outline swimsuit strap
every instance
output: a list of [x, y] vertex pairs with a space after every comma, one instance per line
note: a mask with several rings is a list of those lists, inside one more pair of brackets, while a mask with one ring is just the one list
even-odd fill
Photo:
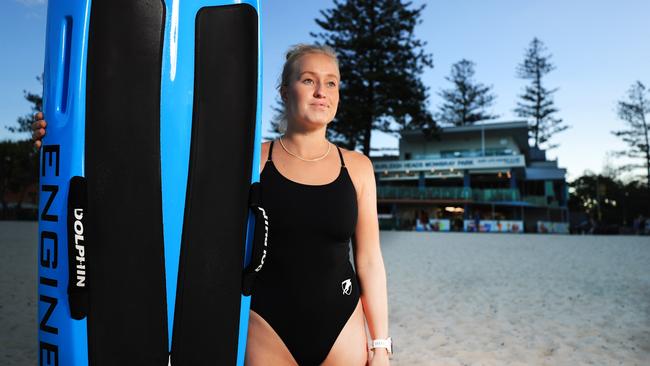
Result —
[[341, 151], [339, 147], [335, 145], [337, 148], [338, 152], [341, 162], [342, 167], [345, 167], [345, 163], [343, 158], [342, 155]]
[[274, 141], [273, 139], [270, 144], [268, 156], [267, 161], [272, 161], [272, 153]]

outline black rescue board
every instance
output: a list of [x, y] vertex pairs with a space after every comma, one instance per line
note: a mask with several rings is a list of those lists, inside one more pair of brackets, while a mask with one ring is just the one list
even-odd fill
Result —
[[241, 281], [248, 212], [248, 199], [251, 182], [256, 120], [258, 56], [258, 17], [253, 7], [244, 4], [227, 6], [201, 8], [196, 17], [194, 100], [190, 159], [172, 343], [172, 364], [176, 366], [189, 365], [236, 365], [241, 299]]
[[93, 236], [92, 248], [88, 249], [88, 276], [92, 286], [88, 319], [89, 363], [93, 365], [168, 365], [168, 339], [162, 219], [160, 158], [160, 93], [164, 18], [164, 4], [159, 0], [93, 0], [91, 11], [87, 62], [85, 154], [85, 173], [88, 184], [89, 227]]

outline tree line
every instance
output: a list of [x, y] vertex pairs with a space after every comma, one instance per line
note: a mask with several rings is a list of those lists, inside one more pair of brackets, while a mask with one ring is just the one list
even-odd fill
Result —
[[[33, 119], [33, 112], [42, 111], [42, 94], [23, 91], [24, 97], [30, 104], [31, 113], [18, 117], [14, 125], [6, 126], [7, 130], [21, 137], [16, 141], [6, 140], [0, 142], [0, 219], [36, 219], [36, 213], [35, 209], [25, 209], [22, 204], [29, 199], [28, 194], [38, 183], [39, 154], [35, 149], [30, 138]], [[43, 80], [41, 75], [36, 78], [42, 86]], [[12, 202], [8, 201], [10, 197]]]
[[[626, 231], [622, 228], [631, 228], [635, 221], [639, 224], [645, 220], [650, 220], [648, 205], [650, 201], [650, 191], [642, 181], [634, 180], [627, 182], [618, 179], [616, 175], [598, 174], [591, 172], [586, 173], [569, 183], [571, 191], [567, 206], [572, 214], [572, 225], [577, 232], [588, 232], [592, 230], [596, 233], [609, 234], [617, 234]], [[628, 229], [627, 233], [634, 233]], [[636, 230], [643, 230], [641, 227]]]
[[[476, 63], [465, 58], [453, 64], [447, 80], [451, 86], [437, 91], [443, 102], [435, 113], [429, 110], [430, 87], [422, 83], [421, 76], [425, 70], [433, 67], [433, 56], [425, 51], [426, 41], [416, 38], [414, 31], [417, 25], [422, 23], [422, 13], [426, 5], [414, 6], [410, 1], [396, 0], [334, 0], [332, 7], [321, 11], [321, 17], [315, 21], [320, 30], [309, 34], [315, 41], [332, 47], [338, 52], [342, 82], [340, 86], [341, 101], [336, 118], [327, 129], [328, 139], [349, 149], [360, 150], [366, 155], [370, 155], [372, 131], [379, 131], [398, 136], [404, 130], [418, 130], [428, 138], [434, 138], [442, 125], [461, 126], [499, 117], [488, 110], [496, 100], [492, 87], [474, 80]], [[554, 135], [568, 128], [559, 115], [552, 96], [559, 89], [546, 86], [545, 77], [555, 69], [551, 55], [541, 40], [534, 38], [525, 50], [523, 60], [516, 68], [516, 76], [527, 82], [518, 98], [514, 112], [528, 121], [530, 139], [535, 147], [548, 149], [558, 146], [550, 141]], [[616, 154], [629, 157], [633, 162], [622, 166], [622, 170], [645, 170], [646, 187], [650, 188], [650, 159], [648, 121], [650, 110], [650, 91], [638, 80], [631, 87], [626, 98], [618, 102], [617, 112], [626, 127], [613, 133], [627, 143], [629, 148]], [[6, 193], [25, 183], [26, 172], [33, 170], [32, 182], [38, 179], [32, 166], [20, 162], [18, 155], [31, 154], [33, 160], [37, 154], [27, 152], [26, 146], [31, 146], [27, 139], [18, 142], [6, 141], [0, 143], [0, 197], [4, 200]], [[11, 132], [21, 134], [30, 131], [31, 114], [18, 118], [17, 125], [8, 127]], [[31, 104], [32, 112], [43, 109], [41, 95], [25, 92], [25, 97]], [[269, 132], [279, 133], [277, 119]], [[279, 113], [283, 107], [280, 102], [274, 107]]]
[[[322, 19], [314, 19], [321, 31], [310, 33], [315, 42], [325, 44], [335, 49], [339, 56], [341, 79], [340, 89], [341, 101], [337, 115], [327, 131], [329, 139], [350, 149], [357, 149], [369, 156], [371, 149], [371, 131], [381, 131], [398, 137], [403, 130], [419, 130], [427, 137], [433, 137], [443, 125], [461, 126], [499, 117], [487, 111], [497, 100], [492, 88], [474, 80], [475, 63], [464, 58], [452, 65], [450, 75], [445, 78], [452, 86], [437, 92], [443, 101], [437, 112], [431, 112], [427, 106], [430, 88], [420, 80], [425, 69], [433, 67], [433, 56], [425, 52], [426, 41], [418, 39], [413, 30], [420, 23], [425, 4], [415, 7], [409, 2], [398, 0], [334, 0], [332, 8], [321, 11]], [[554, 105], [553, 95], [558, 89], [546, 87], [542, 79], [555, 68], [542, 41], [535, 37], [525, 52], [524, 59], [517, 69], [517, 76], [531, 83], [525, 87], [514, 110], [517, 115], [529, 121], [531, 138], [536, 148], [543, 144], [548, 148], [558, 146], [549, 142], [552, 136], [568, 128], [556, 115], [558, 111]], [[270, 133], [280, 135], [279, 119], [283, 111], [282, 102], [277, 98]]]
[[[499, 117], [489, 112], [496, 99], [491, 87], [474, 80], [475, 62], [463, 58], [452, 65], [450, 75], [445, 78], [452, 86], [437, 92], [443, 101], [437, 112], [430, 112], [427, 105], [430, 88], [422, 83], [420, 78], [425, 69], [433, 67], [433, 56], [425, 52], [426, 43], [415, 36], [414, 29], [420, 23], [425, 4], [414, 7], [411, 2], [399, 0], [334, 0], [332, 8], [321, 10], [322, 19], [314, 20], [321, 30], [310, 34], [316, 43], [323, 43], [335, 49], [339, 55], [341, 76], [339, 109], [335, 119], [328, 128], [328, 138], [350, 149], [360, 150], [368, 156], [371, 150], [371, 131], [380, 131], [399, 137], [400, 132], [407, 130], [419, 130], [427, 137], [435, 136], [440, 127], [446, 125], [461, 126]], [[522, 62], [517, 67], [515, 76], [527, 82], [518, 98], [514, 113], [528, 122], [530, 140], [535, 148], [551, 149], [557, 147], [551, 138], [570, 127], [558, 116], [558, 111], [553, 98], [558, 89], [546, 85], [545, 77], [556, 68], [544, 43], [535, 37], [525, 50]], [[628, 144], [628, 149], [616, 153], [630, 158], [635, 162], [621, 166], [621, 170], [644, 169], [646, 185], [650, 190], [650, 153], [648, 117], [650, 113], [649, 92], [641, 82], [637, 80], [631, 88], [626, 99], [618, 101], [618, 116], [626, 125], [626, 129], [611, 132]], [[277, 113], [269, 132], [279, 134], [277, 118], [284, 109], [279, 99], [274, 109]]]

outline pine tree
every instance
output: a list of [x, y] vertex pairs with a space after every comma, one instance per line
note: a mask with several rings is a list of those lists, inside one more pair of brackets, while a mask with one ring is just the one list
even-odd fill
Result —
[[552, 144], [548, 141], [556, 134], [567, 129], [567, 125], [563, 124], [563, 120], [554, 116], [559, 110], [554, 106], [553, 95], [558, 89], [548, 89], [543, 86], [542, 80], [544, 76], [554, 70], [555, 66], [550, 61], [552, 55], [547, 53], [546, 47], [540, 39], [534, 38], [526, 51], [523, 63], [519, 64], [517, 70], [517, 77], [531, 81], [530, 85], [526, 86], [514, 111], [518, 116], [529, 119], [529, 131], [535, 147], [539, 148], [541, 144], [546, 144], [546, 148], [550, 149], [559, 146], [556, 144]]
[[[632, 171], [641, 168], [645, 170], [648, 189], [650, 189], [650, 125], [650, 92], [641, 81], [637, 81], [629, 88], [627, 99], [618, 102], [617, 111], [618, 117], [628, 125], [626, 130], [612, 131], [615, 136], [619, 137], [630, 146], [628, 150], [616, 152], [616, 156], [626, 156], [638, 162], [623, 165], [619, 168], [623, 170]], [[638, 163], [639, 159], [643, 163]]]
[[[43, 110], [43, 104], [42, 95], [36, 94], [23, 90], [24, 97], [31, 105], [31, 113], [18, 118], [17, 121], [18, 126], [6, 126], [7, 130], [13, 133], [28, 133], [31, 138], [32, 131], [31, 126], [34, 121], [33, 118], [33, 114]], [[43, 86], [43, 79], [42, 75], [36, 77], [37, 81]]]
[[468, 125], [478, 121], [498, 118], [498, 115], [489, 114], [486, 109], [494, 104], [496, 98], [495, 94], [491, 93], [491, 86], [486, 86], [473, 80], [475, 62], [463, 59], [452, 65], [451, 75], [445, 78], [453, 84], [453, 88], [441, 90], [439, 94], [445, 101], [440, 109], [440, 121], [457, 126]]
[[420, 17], [425, 5], [411, 8], [411, 3], [398, 0], [334, 0], [333, 8], [321, 11], [322, 19], [314, 20], [324, 31], [310, 34], [319, 43], [324, 43], [334, 48], [339, 55], [341, 79], [340, 88], [340, 104], [336, 118], [328, 129], [328, 137], [351, 149], [361, 147], [364, 154], [369, 155], [371, 143], [371, 131], [378, 130], [396, 135], [404, 129], [418, 129], [430, 136], [438, 129], [430, 112], [425, 108], [429, 89], [423, 85], [420, 76], [425, 67], [433, 67], [432, 56], [422, 50], [426, 43], [416, 38], [414, 34], [414, 27], [421, 22]]
[[264, 136], [263, 138], [269, 140], [276, 139], [283, 134], [280, 130], [280, 122], [283, 117], [284, 119], [284, 105], [281, 100], [279, 96], [276, 96], [275, 101], [275, 105], [271, 106], [274, 114], [271, 118], [270, 123], [271, 127], [267, 130], [271, 135]]

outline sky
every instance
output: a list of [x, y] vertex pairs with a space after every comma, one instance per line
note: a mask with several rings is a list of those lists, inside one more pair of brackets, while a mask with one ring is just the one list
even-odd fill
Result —
[[[429, 109], [434, 113], [442, 102], [437, 92], [449, 85], [445, 79], [453, 63], [465, 58], [476, 63], [476, 81], [492, 86], [497, 98], [491, 112], [500, 115], [499, 121], [521, 120], [513, 112], [517, 99], [527, 81], [516, 78], [516, 67], [522, 61], [525, 49], [534, 37], [540, 38], [546, 45], [556, 67], [545, 79], [546, 86], [559, 88], [554, 97], [559, 112], [556, 116], [562, 119], [571, 127], [551, 140], [560, 146], [548, 152], [547, 157], [558, 160], [559, 166], [567, 168], [569, 181], [578, 177], [586, 170], [599, 173], [606, 162], [617, 165], [625, 161], [609, 157], [611, 152], [627, 147], [610, 132], [625, 127], [616, 114], [616, 103], [625, 97], [628, 89], [637, 79], [650, 87], [650, 0], [440, 0], [430, 1], [414, 0], [412, 7], [427, 3], [414, 35], [427, 42], [425, 50], [433, 55], [434, 67], [425, 71], [422, 76], [423, 83], [430, 88]], [[29, 104], [24, 100], [23, 91], [41, 92], [35, 77], [42, 72], [45, 38], [46, 0], [1, 0], [0, 5], [0, 42], [2, 53], [0, 60], [0, 140], [19, 137], [8, 132], [5, 126], [14, 124], [17, 117], [29, 112]], [[319, 11], [333, 6], [332, 0], [261, 0], [263, 56], [263, 131], [266, 136], [277, 92], [275, 88], [286, 50], [293, 44], [315, 41], [308, 33], [320, 30], [313, 19], [322, 17]], [[380, 133], [373, 133], [372, 148], [397, 147], [397, 138]]]

